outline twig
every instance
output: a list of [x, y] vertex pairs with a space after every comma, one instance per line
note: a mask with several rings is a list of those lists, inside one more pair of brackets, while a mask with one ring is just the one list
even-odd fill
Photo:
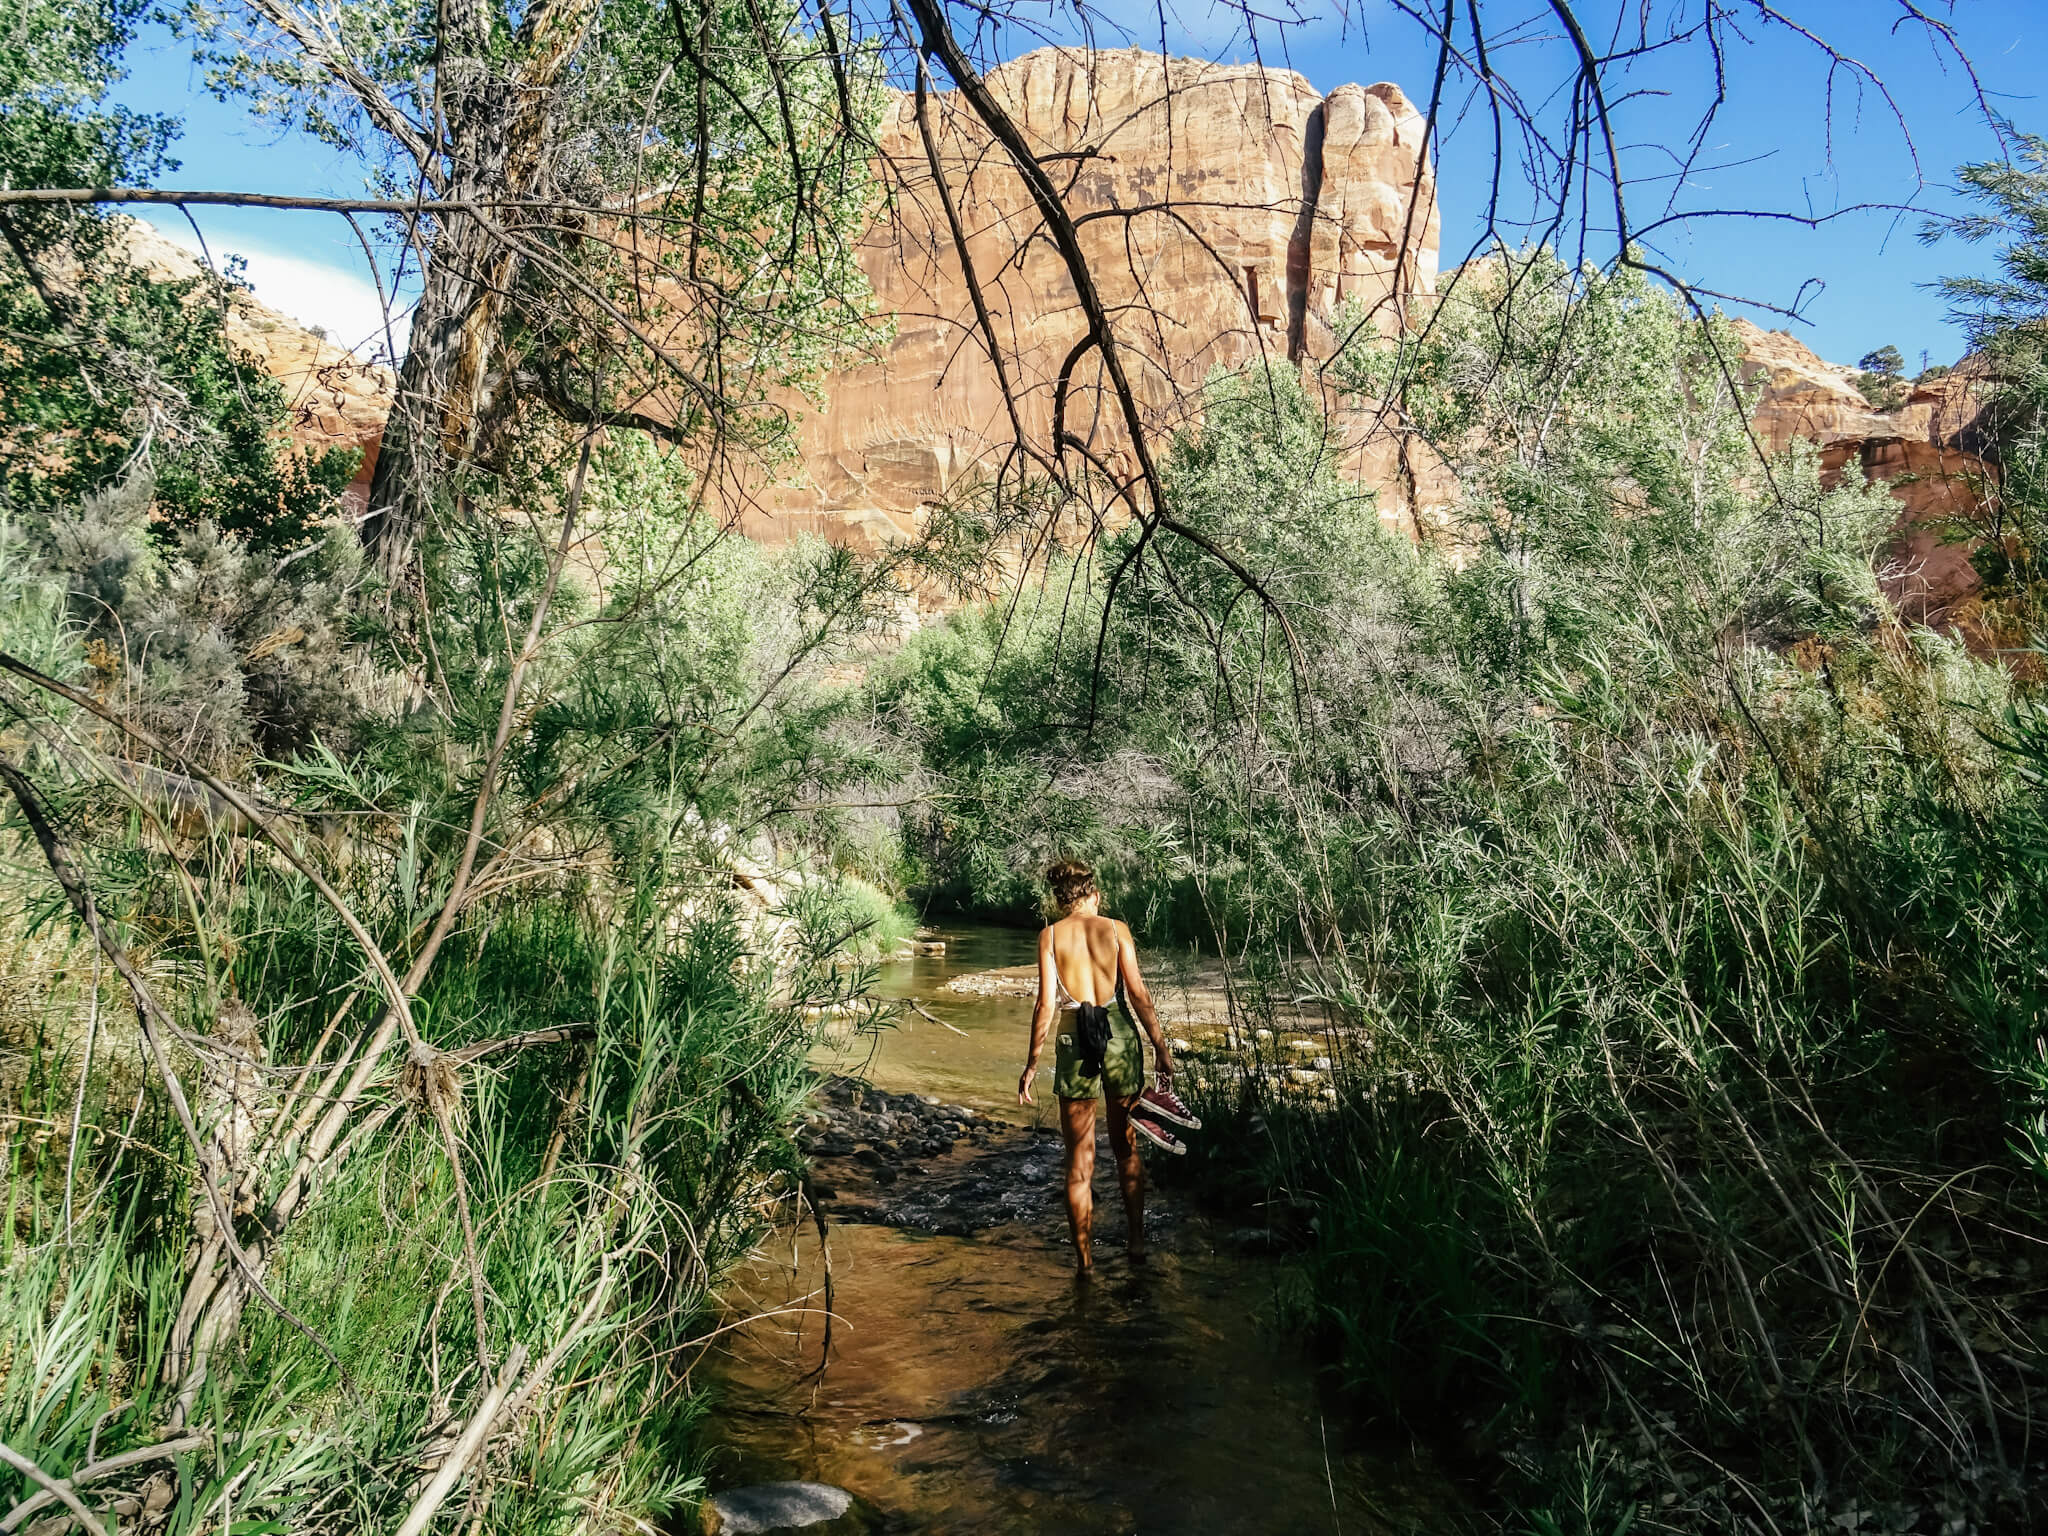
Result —
[[531, 617], [524, 645], [513, 659], [502, 698], [498, 726], [482, 774], [469, 825], [449, 893], [422, 948], [407, 971], [408, 988], [416, 988], [425, 975], [459, 913], [481, 844], [496, 776], [516, 722], [518, 697], [527, 666], [539, 649], [541, 634], [571, 543], [593, 445], [593, 436], [586, 432], [565, 508], [562, 527], [545, 580]]
[[0, 1459], [41, 1486], [49, 1494], [66, 1505], [76, 1520], [95, 1536], [108, 1536], [105, 1528], [77, 1497], [70, 1484], [53, 1478], [34, 1463], [0, 1441]]
[[931, 1013], [914, 999], [907, 999], [908, 1006], [922, 1017], [964, 1038], [968, 1037], [966, 1032]]
[[63, 1224], [66, 1244], [71, 1243], [73, 1227], [73, 1198], [84, 1102], [91, 1070], [99, 1020], [99, 988], [102, 954], [96, 947], [93, 958], [93, 969], [88, 1002], [88, 1027], [82, 1055], [78, 1087], [74, 1099], [70, 1138], [66, 1164], [63, 1203]]
[[509, 1036], [489, 1038], [439, 1053], [450, 1061], [465, 1064], [504, 1050], [522, 1049], [538, 1045], [590, 1039], [597, 1033], [595, 1023], [580, 1023], [532, 1030]]
[[64, 1490], [78, 1488], [129, 1467], [176, 1456], [212, 1445], [215, 1437], [210, 1430], [181, 1436], [152, 1445], [114, 1454], [77, 1470], [18, 1503], [0, 1521], [0, 1533], [11, 1533], [29, 1516], [50, 1504], [64, 1498]]
[[498, 1417], [513, 1379], [524, 1366], [527, 1352], [523, 1345], [515, 1345], [458, 1441], [419, 1496], [395, 1536], [420, 1536], [483, 1446]]

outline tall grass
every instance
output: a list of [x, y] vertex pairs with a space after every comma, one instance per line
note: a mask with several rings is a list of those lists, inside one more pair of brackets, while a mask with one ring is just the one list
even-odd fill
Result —
[[1519, 1464], [1509, 1497], [1555, 1517], [1561, 1477], [1599, 1495], [1571, 1529], [1611, 1529], [1633, 1514], [1651, 1527], [1795, 1529], [1869, 1509], [1882, 1529], [1965, 1521], [1990, 1530], [2040, 1514], [2029, 1425], [2041, 1406], [2042, 1232], [2048, 1189], [2014, 1150], [2038, 1090], [2017, 1082], [2012, 1042], [1977, 1016], [2023, 1000], [1983, 982], [1994, 911], [2021, 894], [1983, 851], [1906, 824], [1844, 868], [1766, 767], [1736, 785], [1636, 750], [1608, 760], [1596, 777], [1540, 748], [1530, 770], [1563, 770], [1357, 872], [1383, 896], [1346, 931], [1346, 951], [1291, 976], [1327, 998], [1335, 1103], [1299, 1097], [1277, 1073], [1217, 1070], [1203, 1084], [1211, 1176], [1278, 1207], [1278, 1224], [1307, 1243], [1297, 1315], [1332, 1343], [1342, 1378], [1363, 1403], [1498, 1450]]
[[[677, 1509], [697, 1488], [686, 1428], [702, 1407], [688, 1385], [714, 1286], [759, 1235], [799, 1166], [783, 1132], [807, 1088], [807, 1028], [772, 965], [753, 959], [736, 911], [713, 907], [670, 933], [661, 907], [575, 910], [540, 902], [502, 911], [420, 1000], [425, 1030], [442, 1047], [560, 1027], [572, 1038], [465, 1061], [453, 1086], [496, 1350], [554, 1356], [546, 1382], [492, 1441], [464, 1523], [491, 1530], [578, 1530]], [[237, 1347], [187, 1418], [200, 1437], [165, 1432], [179, 1374], [166, 1357], [193, 1256], [186, 1234], [192, 1184], [152, 1089], [114, 1036], [88, 1089], [71, 1229], [61, 1221], [68, 1093], [44, 1094], [55, 1114], [17, 1119], [8, 1159], [13, 1215], [0, 1309], [0, 1439], [55, 1476], [170, 1440], [177, 1455], [120, 1469], [92, 1489], [94, 1506], [120, 1512], [158, 1486], [176, 1491], [164, 1529], [350, 1529], [395, 1526], [480, 1389], [449, 1166], [431, 1119], [401, 1067], [383, 1082], [359, 1147], [337, 1166], [269, 1273], [270, 1287], [314, 1336], [252, 1304]], [[335, 974], [300, 898], [271, 889], [221, 984], [272, 1026], [261, 1059], [304, 1061], [334, 1005], [310, 1006]], [[288, 1167], [296, 1151], [278, 1071], [259, 1095], [258, 1134], [280, 1137], [270, 1162]], [[28, 1047], [46, 1054], [73, 1037], [69, 1007], [49, 1007]], [[69, 1089], [68, 1063], [51, 1062], [33, 1076]], [[187, 1081], [204, 1082], [205, 1062], [186, 1055]], [[133, 1091], [145, 1108], [118, 1132]], [[34, 1118], [54, 1131], [21, 1136]]]
[[[881, 691], [918, 731], [948, 799], [917, 831], [933, 878], [996, 904], [1012, 899], [1007, 874], [1069, 850], [1100, 859], [1114, 905], [1155, 939], [1191, 925], [1230, 962], [1241, 1039], [1316, 1017], [1314, 1052], [1267, 1044], [1206, 1063], [1191, 1176], [1268, 1223], [1297, 1256], [1287, 1300], [1363, 1410], [1396, 1416], [1472, 1453], [1508, 1527], [1542, 1532], [2019, 1529], [2044, 1515], [2035, 1422], [2044, 1410], [2041, 970], [2048, 824], [2040, 707], [2021, 668], [1900, 622], [1878, 584], [1895, 507], [1883, 488], [1825, 484], [1810, 451], [1757, 466], [1725, 336], [1641, 283], [1571, 270], [1538, 253], [1469, 273], [1426, 331], [1337, 359], [1323, 383], [1382, 397], [1457, 470], [1466, 495], [1437, 549], [1385, 535], [1368, 500], [1336, 475], [1341, 424], [1290, 376], [1221, 379], [1165, 466], [1177, 513], [1260, 578], [1294, 643], [1231, 574], [1171, 538], [1130, 566], [1115, 601], [1083, 570], [913, 648]], [[965, 652], [985, 667], [973, 704], [934, 680], [933, 657]], [[1094, 562], [1115, 571], [1130, 538]]]
[[[425, 550], [423, 590], [353, 614], [353, 663], [376, 675], [350, 722], [351, 751], [316, 746], [290, 762], [214, 762], [174, 743], [142, 751], [92, 692], [95, 676], [141, 677], [119, 654], [90, 661], [65, 574], [0, 536], [0, 650], [81, 689], [32, 705], [9, 688], [0, 754], [17, 767], [0, 888], [7, 1220], [0, 1228], [0, 1442], [50, 1479], [69, 1479], [102, 1522], [183, 1531], [610, 1531], [688, 1515], [700, 1485], [690, 1426], [704, 1408], [694, 1375], [718, 1285], [801, 1186], [789, 1129], [808, 1086], [813, 1005], [858, 996], [905, 919], [873, 883], [873, 832], [842, 814], [886, 755], [830, 678], [899, 598], [898, 566], [809, 545], [774, 557], [719, 540], [675, 465], [620, 445], [594, 457], [587, 521], [610, 540], [606, 582], [579, 586], [554, 539], [506, 518], [453, 519]], [[0, 1526], [53, 1518], [46, 1490], [17, 1464], [0, 1474]], [[219, 769], [264, 807], [230, 815], [196, 776]], [[53, 875], [61, 865], [92, 898], [101, 944]], [[745, 888], [764, 867], [794, 893], [771, 909]], [[553, 507], [577, 507], [562, 470], [543, 486]]]

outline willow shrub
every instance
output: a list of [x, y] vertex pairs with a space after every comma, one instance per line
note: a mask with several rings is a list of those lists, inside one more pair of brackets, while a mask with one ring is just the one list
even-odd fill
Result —
[[[382, 990], [338, 913], [245, 828], [208, 820], [174, 780], [105, 773], [104, 758], [132, 750], [65, 706], [14, 706], [0, 745], [37, 785], [109, 924], [183, 1031], [170, 1044], [215, 1172], [291, 1321], [251, 1296], [200, 1376], [182, 1341], [225, 1271], [205, 1241], [212, 1207], [121, 985], [78, 928], [9, 802], [10, 865], [0, 874], [0, 1006], [9, 1220], [0, 1231], [0, 1440], [56, 1477], [104, 1463], [85, 1490], [105, 1521], [177, 1532], [395, 1529], [516, 1347], [550, 1366], [533, 1395], [511, 1405], [434, 1528], [534, 1532], [609, 1530], [689, 1517], [698, 1474], [688, 1427], [705, 1406], [693, 1377], [717, 1284], [796, 1193], [802, 1169], [787, 1132], [810, 1085], [808, 1016], [866, 993], [874, 948], [903, 926], [883, 892], [859, 878], [874, 837], [846, 811], [886, 754], [830, 674], [870, 640], [901, 591], [893, 567], [810, 545], [770, 556], [695, 519], [685, 477], [650, 451], [615, 443], [593, 465], [587, 523], [607, 540], [606, 582], [564, 580], [493, 784], [474, 896], [421, 985], [413, 1012], [424, 1041], [449, 1053], [421, 1069], [399, 1043], [372, 1067], [344, 1136], [321, 1153], [310, 1130], [340, 1082], [327, 1069], [375, 1028]], [[416, 955], [450, 887], [504, 698], [506, 636], [524, 633], [545, 571], [536, 534], [509, 515], [451, 521], [429, 544], [418, 607], [352, 612], [345, 659], [369, 680], [355, 696], [348, 739], [229, 769], [275, 807], [398, 971]], [[69, 572], [0, 537], [0, 646], [48, 671], [93, 686], [86, 636], [66, 602]], [[811, 877], [776, 912], [740, 899], [741, 873], [762, 863]], [[449, 1109], [471, 1221], [468, 1233], [435, 1102]], [[311, 1193], [282, 1218], [280, 1198], [305, 1171]], [[6, 1508], [36, 1491], [9, 1471]]]
[[[463, 1072], [459, 1116], [495, 1348], [569, 1346], [538, 1405], [502, 1427], [475, 1515], [493, 1529], [567, 1532], [676, 1509], [698, 1489], [686, 1428], [703, 1406], [687, 1382], [717, 1280], [766, 1228], [763, 1199], [793, 1180], [798, 1166], [782, 1130], [808, 1089], [806, 1025], [753, 963], [731, 913], [711, 912], [665, 941], [658, 913], [578, 915], [546, 904], [502, 913], [486, 945], [470, 947], [420, 1002], [429, 1037], [445, 1044], [560, 1025], [580, 1038], [488, 1058]], [[418, 1494], [419, 1458], [466, 1416], [478, 1392], [473, 1331], [448, 1164], [432, 1120], [396, 1085], [380, 1131], [334, 1170], [270, 1270], [270, 1286], [320, 1341], [252, 1303], [237, 1347], [209, 1378], [194, 1413], [203, 1443], [162, 1464], [166, 1530], [199, 1532], [265, 1521], [295, 1529], [389, 1528]], [[63, 1147], [16, 1136], [10, 1146], [16, 1216], [0, 1314], [10, 1365], [0, 1380], [7, 1443], [45, 1468], [68, 1470], [164, 1440], [176, 1380], [165, 1381], [167, 1343], [186, 1278], [184, 1231], [190, 1174], [162, 1175], [175, 1131], [136, 1066], [114, 987], [107, 986], [97, 1066], [81, 1097], [84, 1128], [70, 1228], [62, 1221]], [[232, 970], [249, 1005], [303, 1018], [291, 1002], [326, 971], [300, 969], [315, 953], [259, 941]], [[150, 1465], [97, 1489], [102, 1498], [148, 1498]], [[57, 1011], [40, 1038], [78, 1048], [70, 1010]], [[186, 1057], [187, 1082], [204, 1082], [204, 1067]], [[303, 1041], [272, 1041], [279, 1060]]]
[[[1256, 595], [1197, 547], [1164, 534], [1106, 591], [1136, 531], [1020, 592], [1007, 617], [973, 613], [916, 647], [881, 684], [947, 794], [922, 828], [929, 867], [964, 886], [1071, 846], [1103, 860], [1124, 913], [1196, 915], [1204, 941], [1233, 962], [1243, 1023], [1295, 1024], [1308, 1006], [1333, 1070], [1304, 1087], [1301, 1052], [1262, 1046], [1206, 1064], [1193, 1176], [1261, 1213], [1301, 1255], [1289, 1303], [1364, 1405], [1454, 1434], [1492, 1457], [1504, 1508], [1537, 1531], [1791, 1529], [1866, 1516], [1900, 1529], [2004, 1526], [2039, 1495], [2027, 1425], [2040, 1411], [2040, 1035], [2041, 717], [2009, 671], [1894, 617], [1877, 580], [1895, 507], [1883, 488], [1827, 487], [1809, 450], [1757, 464], [1730, 336], [1642, 282], [1575, 271], [1540, 253], [1466, 270], [1427, 328], [1395, 344], [1360, 328], [1321, 382], [1394, 402], [1393, 421], [1449, 460], [1466, 494], [1429, 548], [1391, 533], [1338, 473], [1345, 416], [1286, 374], [1215, 379], [1202, 427], [1176, 443], [1164, 469], [1175, 512], [1259, 579]], [[933, 681], [938, 657], [981, 649], [979, 687]], [[1054, 792], [999, 799], [1011, 782]]]

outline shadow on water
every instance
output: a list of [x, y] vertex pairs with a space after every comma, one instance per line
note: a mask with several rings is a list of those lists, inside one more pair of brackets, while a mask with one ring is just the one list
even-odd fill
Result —
[[[1237, 1253], [1201, 1217], [1157, 1196], [1149, 1203], [1152, 1258], [1136, 1267], [1122, 1254], [1120, 1203], [1104, 1156], [1097, 1166], [1099, 1272], [1085, 1283], [1074, 1280], [1056, 1178], [1036, 1186], [1019, 1219], [966, 1238], [872, 1225], [835, 1225], [831, 1233], [835, 1323], [829, 1359], [819, 1375], [823, 1276], [814, 1231], [782, 1232], [738, 1279], [733, 1310], [767, 1314], [723, 1337], [711, 1361], [723, 1395], [711, 1429], [714, 1485], [809, 1478], [850, 1489], [878, 1513], [875, 1530], [927, 1533], [1360, 1533], [1457, 1529], [1440, 1480], [1393, 1438], [1377, 1442], [1341, 1425], [1320, 1397], [1311, 1360], [1270, 1321], [1277, 1274], [1273, 1261]], [[948, 1086], [1001, 1044], [1001, 1066], [1013, 1083], [1030, 1001], [939, 993], [949, 1019], [975, 1031], [880, 1057], [875, 1074], [889, 1089], [964, 1096]], [[962, 968], [1015, 963], [997, 942], [968, 942], [913, 979], [922, 998]]]

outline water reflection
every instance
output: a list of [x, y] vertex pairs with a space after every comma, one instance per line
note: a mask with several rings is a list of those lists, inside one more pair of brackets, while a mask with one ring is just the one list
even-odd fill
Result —
[[[1271, 1285], [1260, 1267], [1215, 1251], [1200, 1224], [1183, 1220], [1142, 1270], [1110, 1250], [1094, 1282], [1073, 1282], [1064, 1246], [1047, 1238], [1042, 1221], [971, 1239], [917, 1235], [879, 1227], [839, 1227], [832, 1235], [838, 1321], [829, 1368], [814, 1382], [797, 1379], [817, 1358], [818, 1320], [771, 1319], [738, 1334], [721, 1368], [729, 1396], [718, 1429], [721, 1468], [734, 1479], [812, 1478], [846, 1487], [886, 1515], [880, 1529], [908, 1532], [1077, 1533], [1373, 1532], [1423, 1528], [1432, 1523], [1400, 1516], [1420, 1479], [1392, 1445], [1348, 1444], [1341, 1425], [1328, 1425], [1307, 1364], [1262, 1322]], [[786, 1303], [818, 1284], [815, 1247], [804, 1243], [796, 1272], [766, 1264], [750, 1276], [757, 1301], [781, 1284]]]
[[[785, 1233], [737, 1280], [733, 1309], [766, 1315], [722, 1338], [713, 1364], [724, 1394], [711, 1430], [716, 1484], [810, 1478], [849, 1488], [879, 1514], [878, 1529], [911, 1533], [1284, 1533], [1448, 1530], [1437, 1479], [1415, 1466], [1397, 1442], [1363, 1438], [1330, 1419], [1310, 1361], [1271, 1321], [1274, 1263], [1236, 1253], [1199, 1216], [1154, 1195], [1152, 1260], [1134, 1268], [1121, 1253], [1119, 1201], [1105, 1157], [1098, 1165], [1099, 1273], [1086, 1284], [1073, 1280], [1056, 1178], [1019, 1190], [1018, 1220], [968, 1239], [846, 1224], [832, 1229], [835, 1329], [821, 1374], [823, 1268], [812, 1232]], [[944, 990], [954, 976], [1032, 961], [1035, 935], [1007, 929], [949, 931], [946, 954], [893, 963], [883, 975], [885, 995], [914, 998], [960, 1033], [921, 1020], [856, 1045], [876, 1085], [1017, 1116], [1013, 1090], [1029, 1020], [1028, 996], [977, 997]], [[844, 1069], [845, 1047], [821, 1050], [820, 1065]]]
[[946, 930], [944, 955], [917, 955], [885, 964], [877, 993], [886, 999], [914, 999], [941, 1024], [906, 1009], [899, 1025], [871, 1036], [828, 1038], [813, 1057], [825, 1070], [856, 1073], [888, 1091], [925, 1093], [1024, 1123], [1054, 1124], [1041, 1093], [1037, 1114], [1016, 1104], [1014, 1087], [1027, 1047], [1031, 1000], [1021, 996], [974, 996], [948, 991], [945, 985], [955, 977], [1035, 962], [1036, 932], [990, 926]]

